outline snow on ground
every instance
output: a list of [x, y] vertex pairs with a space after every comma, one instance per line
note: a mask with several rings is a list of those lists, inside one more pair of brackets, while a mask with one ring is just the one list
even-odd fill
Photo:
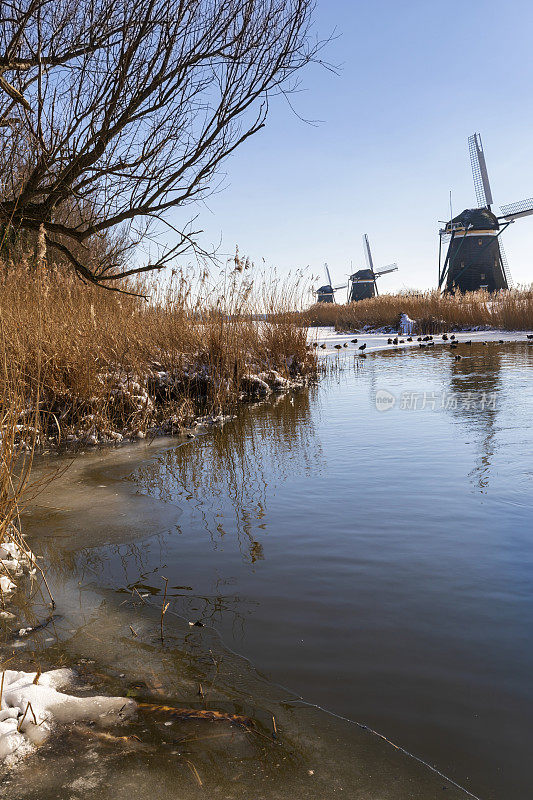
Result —
[[56, 669], [42, 674], [11, 670], [5, 670], [0, 679], [1, 692], [0, 711], [0, 759], [9, 767], [13, 767], [19, 759], [27, 755], [50, 737], [55, 723], [69, 723], [83, 721], [115, 723], [135, 713], [136, 703], [129, 698], [97, 696], [78, 697], [59, 692], [59, 688], [72, 685], [75, 681], [74, 673], [68, 669]]
[[29, 549], [26, 553], [14, 540], [16, 537], [16, 532], [9, 527], [4, 539], [0, 544], [0, 598], [5, 605], [5, 602], [16, 588], [16, 581], [13, 579], [26, 573], [35, 574], [36, 570], [33, 566], [33, 556]]
[[[417, 335], [412, 336], [413, 342], [407, 342], [406, 337], [393, 333], [370, 333], [338, 332], [332, 327], [309, 327], [308, 332], [308, 343], [326, 344], [326, 349], [318, 351], [325, 353], [333, 351], [336, 344], [348, 343], [348, 349], [357, 350], [361, 344], [367, 344], [365, 353], [413, 347], [418, 347]], [[433, 334], [434, 345], [450, 343], [449, 336], [454, 335], [457, 342], [469, 341], [476, 342], [497, 342], [501, 340], [505, 342], [527, 342], [527, 331], [522, 331], [481, 330], [483, 331], [474, 331], [448, 332], [448, 342], [443, 342], [440, 334]], [[388, 338], [395, 339], [404, 339], [404, 343], [396, 346], [387, 342]], [[354, 339], [358, 339], [356, 344], [350, 343]]]
[[[5, 669], [0, 674], [0, 762], [11, 768], [19, 760], [49, 738], [55, 723], [68, 723], [80, 721], [105, 721], [112, 722], [132, 714], [136, 707], [135, 702], [125, 698], [95, 696], [91, 697], [76, 697], [57, 691], [62, 687], [72, 685], [74, 681], [74, 673], [67, 669], [53, 670], [42, 674]], [[16, 532], [8, 531], [7, 537], [0, 545], [0, 597], [3, 607], [16, 589], [16, 578], [26, 573], [35, 573], [32, 551], [26, 551], [13, 540]], [[4, 608], [0, 614], [8, 620], [16, 617]], [[26, 631], [21, 628], [20, 635]]]

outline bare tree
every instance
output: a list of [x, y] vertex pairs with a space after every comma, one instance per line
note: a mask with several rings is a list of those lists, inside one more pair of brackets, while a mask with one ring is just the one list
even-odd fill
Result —
[[[197, 233], [188, 225], [173, 229], [178, 243], [159, 252], [154, 260], [144, 266], [127, 265], [125, 242], [131, 247], [147, 239], [154, 222], [164, 221], [167, 211], [198, 200], [214, 189], [213, 182], [223, 160], [265, 124], [271, 93], [291, 91], [297, 71], [316, 57], [319, 45], [311, 43], [310, 28], [314, 0], [11, 0], [0, 4], [0, 224], [24, 231], [44, 231], [47, 248], [62, 254], [81, 278], [110, 287], [120, 277], [164, 267], [175, 256], [199, 247]], [[95, 248], [95, 240], [113, 230], [115, 246]], [[94, 250], [104, 254], [95, 261]]]

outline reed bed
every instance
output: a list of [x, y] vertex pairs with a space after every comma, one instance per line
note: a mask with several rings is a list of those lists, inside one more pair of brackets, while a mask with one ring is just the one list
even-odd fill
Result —
[[[3, 613], [12, 592], [16, 587], [19, 577], [27, 573], [43, 575], [41, 567], [37, 564], [21, 533], [20, 518], [21, 503], [29, 489], [38, 490], [38, 484], [29, 485], [30, 476], [38, 430], [39, 376], [36, 377], [34, 398], [24, 397], [20, 390], [22, 385], [19, 366], [11, 364], [5, 357], [5, 342], [0, 324], [0, 346], [3, 358], [0, 363], [3, 391], [0, 397], [0, 607]], [[28, 400], [34, 410], [29, 412]], [[25, 433], [21, 439], [21, 429]]]
[[299, 315], [304, 325], [315, 326], [333, 326], [339, 330], [360, 330], [365, 326], [372, 328], [390, 327], [397, 330], [401, 314], [405, 313], [416, 322], [416, 332], [429, 333], [482, 326], [505, 330], [531, 330], [533, 326], [533, 286], [492, 295], [482, 291], [460, 295], [442, 295], [436, 290], [423, 293], [411, 292], [380, 296], [350, 304], [316, 304], [306, 311]]
[[[88, 285], [55, 269], [34, 269], [28, 262], [4, 268], [1, 273], [0, 314], [3, 334], [3, 358], [18, 374], [17, 391], [24, 407], [31, 409], [36, 384], [41, 386], [39, 404], [40, 445], [54, 439], [88, 441], [93, 444], [102, 437], [119, 439], [123, 435], [140, 435], [165, 419], [171, 419], [173, 429], [189, 424], [199, 414], [224, 414], [242, 397], [246, 376], [274, 370], [285, 379], [305, 379], [316, 371], [316, 357], [306, 349], [306, 329], [289, 314], [299, 293], [298, 283], [279, 282], [275, 276], [260, 275], [237, 255], [213, 277], [205, 270], [196, 280], [192, 272], [176, 271], [158, 283], [132, 282], [121, 284], [127, 295]], [[9, 384], [0, 374], [0, 403], [9, 404]], [[275, 321], [266, 324], [266, 316], [275, 314]]]

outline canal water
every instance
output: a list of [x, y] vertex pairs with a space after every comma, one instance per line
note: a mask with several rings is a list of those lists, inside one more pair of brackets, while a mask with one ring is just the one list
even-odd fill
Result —
[[[234, 420], [193, 440], [153, 442], [109, 452], [81, 455], [27, 507], [23, 524], [33, 546], [44, 558], [61, 618], [18, 650], [22, 659], [76, 664], [99, 691], [126, 692], [148, 703], [212, 708], [252, 716], [258, 729], [255, 735], [222, 722], [216, 730], [204, 721], [182, 722], [145, 715], [137, 724], [138, 750], [120, 755], [106, 742], [80, 746], [80, 763], [72, 760], [68, 744], [49, 761], [42, 752], [9, 784], [10, 797], [56, 797], [60, 772], [66, 797], [126, 795], [155, 769], [160, 778], [154, 797], [308, 797], [395, 798], [469, 797], [445, 779], [360, 726], [368, 726], [483, 800], [530, 798], [530, 722], [533, 709], [533, 472], [532, 385], [533, 347], [521, 343], [475, 344], [457, 361], [450, 349], [374, 353], [364, 360], [346, 351], [331, 358], [318, 386], [242, 409]], [[36, 771], [40, 776], [42, 794], [31, 794]], [[95, 746], [106, 748], [95, 773]], [[38, 468], [42, 471], [68, 462], [58, 458]], [[161, 642], [161, 607], [167, 603]]]

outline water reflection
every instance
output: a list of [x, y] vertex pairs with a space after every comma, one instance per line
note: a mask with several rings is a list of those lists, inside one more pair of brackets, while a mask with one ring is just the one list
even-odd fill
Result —
[[[242, 554], [252, 565], [264, 559], [266, 506], [278, 485], [295, 476], [319, 475], [324, 466], [321, 444], [310, 412], [313, 394], [313, 390], [295, 395], [281, 395], [269, 404], [258, 404], [251, 414], [249, 408], [229, 424], [195, 441], [193, 446], [166, 450], [151, 462], [141, 466], [131, 478], [142, 490], [167, 502], [185, 503], [196, 512], [196, 519], [210, 537], [214, 547], [228, 534], [229, 529], [236, 534]], [[233, 511], [228, 520], [228, 506]], [[178, 522], [177, 531], [182, 530]]]
[[[462, 347], [460, 351], [462, 355], [461, 359], [451, 361], [449, 384], [450, 394], [452, 401], [448, 406], [448, 410], [455, 417], [457, 424], [474, 435], [476, 444], [475, 464], [468, 475], [473, 485], [483, 493], [487, 491], [493, 472], [493, 463], [498, 444], [498, 419], [506, 402], [506, 394], [508, 387], [502, 380], [503, 368], [525, 377], [533, 364], [532, 348], [525, 346], [514, 347], [510, 358], [509, 347], [503, 348], [493, 344], [485, 345], [477, 344], [470, 347]], [[515, 413], [521, 413], [518, 406]]]
[[501, 402], [502, 385], [500, 375], [502, 367], [502, 351], [494, 346], [477, 345], [469, 356], [451, 363], [450, 390], [457, 402], [454, 410], [459, 422], [475, 435], [477, 446], [476, 462], [469, 474], [472, 483], [482, 491], [486, 491], [491, 474], [491, 468], [495, 445], [496, 422]]
[[[51, 538], [58, 552], [57, 571], [77, 570], [80, 578], [108, 588], [120, 606], [136, 591], [160, 607], [165, 576], [172, 610], [215, 626], [225, 642], [284, 684], [341, 714], [364, 721], [469, 785], [475, 793], [486, 798], [527, 796], [527, 740], [532, 694], [533, 649], [522, 624], [533, 612], [530, 508], [533, 502], [530, 459], [533, 437], [528, 404], [533, 349], [521, 345], [460, 347], [461, 361], [446, 349], [383, 353], [360, 361], [336, 357], [320, 387], [243, 411], [232, 423], [182, 446], [157, 443], [112, 484], [109, 467], [88, 470], [79, 482], [84, 494], [75, 514], [54, 517]], [[401, 395], [427, 391], [451, 400], [432, 409], [402, 409]], [[386, 414], [376, 410], [376, 392], [383, 387], [398, 400]], [[67, 485], [52, 504], [69, 506], [72, 487]], [[102, 505], [92, 499], [99, 491], [119, 494]], [[188, 646], [198, 628], [187, 628]]]

